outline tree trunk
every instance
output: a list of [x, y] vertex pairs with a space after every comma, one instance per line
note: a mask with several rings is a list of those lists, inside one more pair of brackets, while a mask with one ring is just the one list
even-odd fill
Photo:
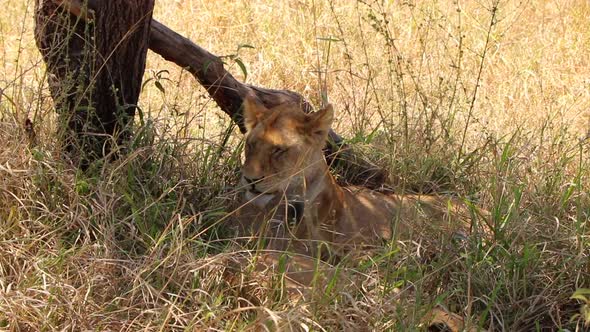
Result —
[[[116, 157], [118, 145], [128, 138], [140, 91], [148, 46], [152, 13], [154, 4], [154, 0], [121, 0], [97, 1], [94, 5], [94, 19], [85, 21], [82, 16], [75, 16], [52, 0], [36, 0], [35, 35], [37, 45], [47, 66], [50, 91], [60, 118], [60, 134], [65, 150], [82, 168], [86, 168], [91, 162], [111, 154]], [[83, 6], [79, 13], [84, 11]]]

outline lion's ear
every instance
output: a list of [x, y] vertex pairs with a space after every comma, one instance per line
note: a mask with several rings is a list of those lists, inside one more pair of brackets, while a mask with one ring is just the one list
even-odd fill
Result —
[[248, 132], [252, 130], [262, 119], [265, 114], [268, 113], [268, 109], [265, 106], [258, 102], [257, 97], [252, 93], [248, 93], [246, 96], [242, 105], [242, 112], [244, 120], [244, 124]]
[[334, 119], [334, 113], [333, 106], [329, 103], [326, 107], [308, 115], [309, 122], [307, 127], [308, 133], [314, 137], [323, 141], [326, 139], [331, 126]]

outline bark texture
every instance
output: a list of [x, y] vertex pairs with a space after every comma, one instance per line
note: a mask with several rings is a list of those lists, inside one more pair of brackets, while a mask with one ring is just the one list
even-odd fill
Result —
[[[99, 1], [93, 4], [93, 18], [85, 20], [83, 15], [76, 16], [58, 1], [44, 0], [37, 0], [36, 5], [35, 39], [48, 69], [48, 80], [55, 107], [60, 116], [60, 132], [65, 150], [84, 168], [93, 161], [104, 157], [112, 153], [115, 157], [117, 153], [116, 147], [129, 136], [129, 128], [134, 116], [139, 95], [145, 66], [154, 0], [121, 0]], [[77, 13], [85, 13], [84, 6]]]

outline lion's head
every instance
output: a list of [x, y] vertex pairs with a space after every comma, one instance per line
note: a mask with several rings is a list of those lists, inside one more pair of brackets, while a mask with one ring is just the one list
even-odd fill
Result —
[[284, 193], [288, 196], [302, 195], [305, 189], [320, 175], [326, 173], [326, 165], [322, 151], [334, 116], [333, 107], [330, 105], [314, 113], [306, 114], [302, 111], [299, 105], [293, 104], [282, 105], [269, 109], [258, 102], [254, 96], [247, 96], [243, 105], [243, 112], [246, 129], [245, 161], [242, 170], [242, 182], [250, 192], [256, 194], [265, 193], [269, 194]]

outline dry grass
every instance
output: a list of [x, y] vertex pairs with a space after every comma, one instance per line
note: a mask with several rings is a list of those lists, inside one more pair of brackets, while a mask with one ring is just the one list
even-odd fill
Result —
[[[590, 4], [583, 0], [499, 1], [403, 1], [189, 1], [157, 2], [156, 18], [216, 54], [232, 54], [240, 44], [252, 44], [256, 49], [241, 49], [239, 55], [248, 68], [247, 83], [301, 92], [318, 106], [326, 95], [340, 115], [335, 128], [391, 171], [399, 190], [451, 193], [469, 199], [489, 210], [494, 236], [490, 240], [474, 238], [462, 252], [425, 260], [415, 242], [393, 246], [371, 261], [344, 265], [362, 277], [356, 288], [317, 292], [318, 296], [298, 304], [278, 296], [275, 288], [236, 287], [227, 280], [228, 261], [248, 251], [229, 240], [223, 222], [237, 177], [241, 138], [190, 75], [150, 53], [145, 79], [163, 76], [164, 93], [148, 82], [139, 102], [144, 115], [128, 157], [83, 175], [55, 157], [55, 118], [45, 82], [45, 71], [32, 38], [32, 1], [13, 1], [0, 12], [0, 230], [0, 329], [32, 331], [65, 330], [245, 330], [272, 327], [317, 330], [413, 330], [433, 303], [440, 302], [476, 323], [496, 331], [583, 330], [583, 320], [576, 315], [583, 303], [569, 298], [577, 288], [590, 288], [590, 150], [586, 136], [590, 119]], [[34, 121], [41, 145], [29, 150], [22, 124], [27, 117]], [[228, 63], [233, 73], [244, 78], [237, 65]]]

